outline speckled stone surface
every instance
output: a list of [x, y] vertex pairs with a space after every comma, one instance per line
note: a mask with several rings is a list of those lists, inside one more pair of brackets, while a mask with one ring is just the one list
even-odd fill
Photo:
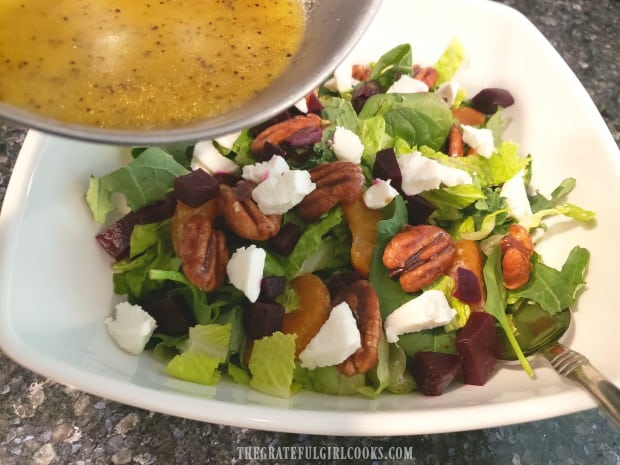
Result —
[[[179, 465], [209, 463], [283, 463], [287, 460], [240, 460], [238, 447], [287, 446], [349, 446], [406, 447], [411, 454], [407, 463], [423, 465], [499, 464], [520, 465], [620, 465], [620, 431], [596, 410], [525, 424], [459, 433], [381, 438], [333, 437], [275, 433], [196, 422], [141, 410], [89, 395], [45, 379], [22, 368], [0, 353], [0, 465], [99, 464]], [[506, 0], [505, 3], [523, 12], [550, 40], [585, 86], [605, 119], [616, 141], [620, 142], [620, 47], [618, 29], [620, 22], [620, 3], [616, 0]], [[0, 202], [3, 198], [11, 171], [25, 134], [23, 130], [0, 124]], [[385, 464], [398, 462], [377, 458], [363, 463]], [[329, 460], [315, 460], [311, 463], [333, 463]], [[532, 85], [535, 85], [536, 70], [532, 70]]]

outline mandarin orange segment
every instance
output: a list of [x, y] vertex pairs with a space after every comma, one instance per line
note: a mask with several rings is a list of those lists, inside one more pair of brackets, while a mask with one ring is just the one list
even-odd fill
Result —
[[369, 273], [373, 250], [376, 242], [376, 224], [384, 218], [379, 211], [368, 208], [363, 201], [361, 196], [351, 203], [341, 205], [341, 207], [349, 228], [352, 234], [351, 261], [352, 265], [361, 276], [368, 277]]
[[469, 303], [473, 310], [481, 310], [485, 301], [485, 289], [483, 275], [484, 258], [481, 249], [476, 241], [462, 239], [455, 242], [456, 254], [451, 266], [447, 274], [457, 281], [457, 289], [459, 286], [459, 276], [458, 269], [463, 268], [473, 273], [477, 279], [479, 288], [480, 301], [473, 303]]
[[485, 123], [485, 115], [482, 113], [472, 108], [468, 107], [460, 107], [451, 109], [452, 116], [462, 124], [474, 126], [478, 126]]
[[318, 276], [311, 274], [307, 274], [296, 277], [292, 280], [290, 284], [297, 293], [299, 297], [299, 307], [292, 312], [285, 314], [282, 325], [282, 332], [286, 334], [296, 334], [296, 357], [300, 353], [317, 333], [329, 316], [331, 309], [331, 297], [328, 289], [323, 282]]

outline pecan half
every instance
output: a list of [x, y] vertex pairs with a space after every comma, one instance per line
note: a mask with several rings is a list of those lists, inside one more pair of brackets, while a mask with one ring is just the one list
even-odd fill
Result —
[[423, 82], [427, 85], [429, 89], [433, 87], [436, 83], [439, 77], [438, 72], [434, 67], [424, 67], [418, 70], [414, 71], [414, 78]]
[[322, 121], [320, 117], [310, 112], [309, 114], [296, 116], [285, 120], [270, 126], [259, 133], [253, 141], [251, 147], [252, 152], [256, 154], [260, 153], [265, 143], [268, 142], [274, 144], [278, 144], [302, 129], [314, 127], [320, 128]]
[[255, 185], [249, 181], [243, 181], [235, 188], [225, 185], [220, 185], [220, 194], [218, 198], [218, 206], [224, 217], [226, 223], [233, 232], [240, 237], [251, 240], [266, 240], [276, 235], [280, 229], [281, 223], [281, 215], [266, 215], [261, 211], [256, 203], [251, 197], [250, 193]]
[[218, 287], [224, 282], [226, 275], [226, 267], [229, 257], [224, 232], [214, 229], [213, 222], [215, 217], [214, 210], [215, 202], [208, 202], [197, 208], [186, 207], [180, 201], [172, 221], [172, 233], [173, 245], [176, 253], [181, 259], [183, 271], [189, 281], [203, 291], [209, 291]]
[[385, 266], [388, 270], [388, 277], [398, 277], [402, 289], [406, 292], [415, 292], [430, 284], [449, 269], [454, 259], [456, 252], [454, 242], [448, 233], [439, 227], [428, 225], [420, 225], [407, 228], [394, 236], [385, 247], [382, 259]]
[[364, 176], [359, 165], [346, 161], [335, 161], [337, 162], [320, 164], [309, 170], [312, 183], [316, 183], [316, 189], [306, 196], [297, 207], [298, 214], [308, 221], [313, 221], [340, 203], [351, 203], [360, 196], [364, 182]]
[[353, 65], [352, 66], [352, 77], [357, 80], [359, 81], [363, 81], [367, 80], [371, 72], [371, 70], [370, 66], [361, 64], [355, 64]]
[[515, 290], [521, 287], [527, 283], [533, 268], [531, 261], [531, 257], [534, 249], [531, 236], [527, 230], [522, 225], [514, 224], [510, 226], [507, 234], [500, 241], [500, 248], [502, 255], [502, 270], [504, 285], [507, 289]]
[[464, 144], [462, 134], [460, 130], [457, 125], [452, 125], [448, 137], [448, 155], [452, 157], [460, 157], [464, 155]]
[[366, 373], [376, 364], [378, 357], [378, 346], [382, 333], [382, 323], [377, 294], [368, 281], [364, 280], [357, 280], [338, 293], [331, 306], [333, 307], [345, 301], [351, 309], [356, 320], [361, 337], [361, 347], [338, 366], [339, 371], [347, 376]]

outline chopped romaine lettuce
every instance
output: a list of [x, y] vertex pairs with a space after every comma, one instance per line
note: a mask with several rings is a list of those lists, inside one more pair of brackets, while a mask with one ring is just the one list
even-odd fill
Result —
[[279, 332], [275, 332], [270, 336], [265, 337], [254, 342], [248, 366], [251, 374], [250, 385], [255, 389], [264, 393], [278, 397], [286, 398], [290, 397], [295, 367], [295, 342], [296, 336]]

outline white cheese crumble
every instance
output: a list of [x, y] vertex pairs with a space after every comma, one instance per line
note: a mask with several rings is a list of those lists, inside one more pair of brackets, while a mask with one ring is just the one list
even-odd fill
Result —
[[237, 140], [241, 133], [241, 131], [237, 131], [239, 132], [236, 132], [221, 136], [217, 137], [214, 139], [218, 144], [227, 149], [231, 149], [235, 141]]
[[444, 100], [449, 107], [453, 105], [460, 86], [459, 84], [453, 81], [449, 81], [440, 85], [435, 92], [436, 94]]
[[379, 209], [388, 205], [399, 194], [397, 190], [391, 186], [391, 180], [375, 179], [370, 187], [363, 193], [363, 200], [366, 206], [371, 209]]
[[397, 162], [400, 168], [402, 179], [401, 187], [404, 193], [408, 195], [415, 195], [425, 191], [439, 188], [442, 184], [449, 187], [461, 184], [471, 184], [473, 181], [470, 175], [465, 171], [455, 168], [449, 167], [429, 158], [425, 157], [419, 152], [415, 151], [410, 154], [404, 154], [397, 157]]
[[206, 140], [195, 143], [191, 165], [192, 171], [200, 168], [212, 174], [224, 173], [228, 174], [235, 173], [239, 170], [239, 166], [233, 161], [227, 158], [220, 153], [211, 140]]
[[264, 267], [266, 256], [265, 250], [253, 244], [247, 247], [241, 247], [236, 250], [230, 258], [226, 268], [228, 277], [230, 281], [235, 287], [243, 292], [250, 302], [255, 302], [259, 296]]
[[505, 198], [508, 204], [511, 216], [512, 216], [521, 222], [532, 215], [531, 206], [527, 194], [523, 178], [524, 174], [523, 169], [514, 176], [503, 184], [500, 194], [501, 197]]
[[289, 166], [284, 158], [278, 155], [273, 155], [271, 159], [267, 161], [244, 166], [242, 170], [242, 178], [257, 183], [257, 184], [269, 178], [282, 175], [289, 170]]
[[262, 212], [267, 215], [276, 214], [284, 214], [303, 200], [305, 196], [316, 189], [316, 184], [311, 181], [310, 173], [305, 170], [289, 170], [278, 176], [272, 176], [258, 184], [252, 191], [252, 197]]
[[302, 367], [312, 369], [318, 367], [331, 366], [341, 363], [361, 347], [361, 336], [354, 316], [349, 306], [345, 301], [331, 309], [329, 317], [321, 327], [318, 332], [299, 355]]
[[364, 146], [357, 134], [350, 130], [341, 126], [337, 126], [333, 135], [333, 139], [332, 148], [338, 160], [352, 162], [358, 164], [360, 163], [364, 149]]
[[387, 93], [414, 93], [429, 92], [429, 87], [423, 81], [419, 80], [407, 75], [402, 75], [399, 79], [394, 82], [386, 92]]
[[354, 86], [357, 82], [352, 76], [352, 67], [349, 62], [345, 62], [336, 68], [333, 74], [333, 77], [326, 81], [324, 85], [329, 89], [336, 92], [342, 93], [351, 91]]
[[463, 132], [463, 141], [475, 150], [479, 154], [488, 159], [495, 151], [494, 140], [492, 130], [485, 128], [478, 128], [468, 125], [461, 125]]
[[419, 296], [407, 302], [392, 312], [385, 320], [384, 326], [387, 342], [394, 343], [398, 341], [400, 335], [433, 328], [447, 324], [455, 317], [456, 311], [450, 307], [443, 292], [439, 290], [429, 290], [424, 292]]
[[104, 322], [108, 333], [118, 346], [130, 354], [137, 355], [142, 352], [157, 326], [155, 319], [145, 311], [138, 305], [133, 305], [127, 302], [121, 302], [115, 306], [115, 316], [106, 318]]

